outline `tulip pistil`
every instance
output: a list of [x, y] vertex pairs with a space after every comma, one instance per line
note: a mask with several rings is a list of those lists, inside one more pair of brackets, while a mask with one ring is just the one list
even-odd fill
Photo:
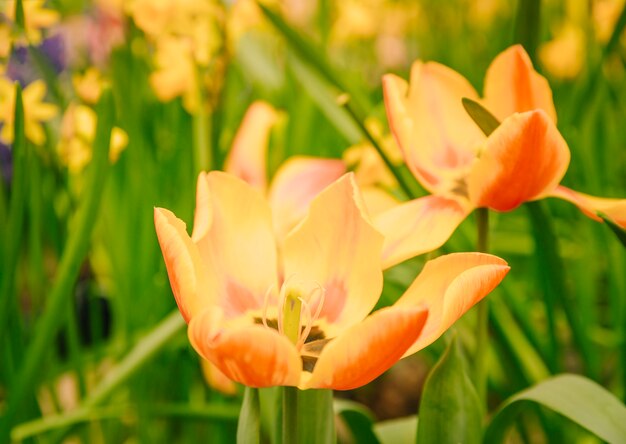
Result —
[[301, 330], [301, 321], [302, 303], [303, 301], [298, 291], [293, 290], [289, 290], [286, 295], [282, 308], [282, 333], [295, 345], [299, 342]]

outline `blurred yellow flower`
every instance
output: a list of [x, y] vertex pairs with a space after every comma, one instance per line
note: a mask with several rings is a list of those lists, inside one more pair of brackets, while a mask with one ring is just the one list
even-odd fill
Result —
[[539, 49], [539, 58], [542, 65], [552, 76], [562, 79], [573, 79], [579, 74], [583, 66], [585, 51], [585, 36], [583, 30], [578, 26], [572, 23], [567, 23], [561, 27], [554, 39], [544, 43]]
[[597, 40], [603, 43], [608, 41], [614, 29], [621, 11], [624, 5], [624, 0], [595, 0], [592, 4], [592, 16]]
[[11, 42], [10, 37], [11, 31], [9, 27], [6, 23], [0, 23], [0, 59], [8, 58], [10, 52]]
[[72, 82], [78, 97], [86, 103], [92, 105], [98, 102], [101, 94], [104, 81], [100, 71], [94, 67], [90, 67], [82, 74], [74, 74], [72, 78]]
[[[36, 80], [25, 87], [22, 93], [24, 108], [24, 121], [26, 138], [36, 145], [42, 145], [45, 141], [45, 133], [41, 123], [51, 119], [58, 114], [58, 109], [55, 105], [42, 102], [46, 93], [46, 87], [43, 80]], [[0, 141], [5, 144], [9, 145], [13, 142], [14, 136], [14, 125], [15, 87], [12, 81], [4, 77], [0, 77], [0, 122], [2, 125], [0, 132]]]
[[[48, 28], [55, 24], [59, 21], [59, 13], [50, 9], [44, 7], [45, 0], [31, 0], [22, 2], [24, 10], [26, 38], [30, 44], [37, 45], [42, 41], [42, 29]], [[4, 13], [10, 21], [15, 21], [15, 14], [16, 0], [7, 0], [4, 2]]]
[[156, 64], [156, 69], [150, 76], [150, 84], [160, 101], [169, 101], [179, 96], [183, 96], [183, 104], [190, 113], [196, 110], [199, 104], [199, 95], [197, 73], [193, 60], [191, 47], [188, 39], [172, 37], [162, 37], [157, 44], [157, 51], [155, 56]]
[[[73, 173], [79, 173], [90, 161], [92, 157], [92, 146], [95, 135], [97, 119], [95, 112], [87, 106], [78, 104], [70, 104], [64, 114], [61, 129], [61, 137], [57, 149], [60, 159], [68, 168]], [[114, 127], [111, 134], [111, 142], [109, 154], [109, 158], [111, 162], [117, 161], [121, 152], [128, 145], [128, 137], [125, 131], [117, 127]]]

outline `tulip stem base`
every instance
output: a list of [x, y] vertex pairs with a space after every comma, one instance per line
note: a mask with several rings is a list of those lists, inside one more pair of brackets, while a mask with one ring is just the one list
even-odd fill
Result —
[[[489, 312], [488, 299], [484, 298], [477, 306], [477, 325], [476, 336], [475, 369], [476, 373], [475, 378], [477, 392], [484, 411], [488, 412], [487, 403], [487, 382], [488, 378], [487, 369], [488, 339], [488, 316]], [[482, 253], [488, 253], [489, 212], [487, 208], [480, 208], [476, 210], [477, 234], [477, 250]]]
[[283, 422], [282, 427], [283, 443], [298, 443], [298, 424], [299, 420], [298, 415], [298, 399], [299, 389], [296, 387], [285, 386], [283, 392], [283, 407], [282, 418]]

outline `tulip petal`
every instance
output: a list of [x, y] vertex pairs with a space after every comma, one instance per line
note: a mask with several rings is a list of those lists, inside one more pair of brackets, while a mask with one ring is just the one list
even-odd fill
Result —
[[280, 335], [277, 331], [258, 324], [230, 325], [223, 321], [221, 310], [215, 308], [211, 308], [194, 317], [189, 324], [188, 335], [190, 341], [195, 350], [203, 357], [215, 365], [227, 378], [251, 387], [266, 387], [284, 385], [298, 386], [302, 368], [302, 361], [294, 345], [284, 336]]
[[284, 239], [289, 231], [303, 219], [309, 207], [311, 200], [325, 188], [344, 174], [346, 169], [345, 164], [339, 159], [323, 159], [299, 156], [288, 159], [277, 171], [272, 181], [269, 194], [269, 199], [273, 214], [276, 233], [279, 239]]
[[597, 216], [596, 212], [602, 212], [617, 224], [626, 229], [626, 199], [605, 198], [597, 197], [575, 191], [563, 186], [558, 185], [549, 195], [551, 197], [557, 197], [568, 201], [579, 207], [582, 212], [589, 217], [597, 221], [603, 221]]
[[382, 256], [383, 270], [410, 258], [436, 249], [445, 243], [471, 210], [471, 208], [465, 209], [456, 201], [433, 195], [412, 200], [397, 206], [379, 215], [374, 218], [374, 225], [385, 237]]
[[430, 312], [425, 326], [419, 338], [407, 351], [406, 355], [411, 354], [429, 345], [442, 335], [446, 330], [468, 310], [496, 287], [508, 272], [510, 268], [505, 261], [498, 257], [480, 253], [453, 253], [427, 262], [422, 271], [400, 299], [395, 303], [393, 307], [406, 307], [425, 306]]
[[484, 150], [472, 168], [468, 180], [470, 200], [478, 207], [487, 207], [500, 211], [512, 210], [524, 202], [540, 198], [554, 189], [565, 174], [570, 160], [570, 153], [567, 144], [550, 118], [541, 109], [519, 114], [515, 114], [505, 119], [486, 141]]
[[[260, 192], [238, 178], [222, 172], [214, 171], [205, 175], [206, 188], [198, 198], [210, 205], [210, 222], [203, 222], [211, 228], [198, 228], [205, 235], [194, 238], [206, 267], [206, 274], [213, 275], [215, 280], [219, 285], [218, 295], [219, 303], [224, 309], [227, 316], [236, 316], [248, 310], [258, 309], [262, 307], [266, 293], [277, 289], [277, 259], [276, 244], [273, 232], [271, 212], [267, 202]], [[200, 185], [198, 189], [204, 189], [205, 185]]]
[[211, 388], [220, 392], [226, 395], [232, 396], [237, 394], [237, 385], [225, 375], [214, 365], [209, 361], [201, 358], [200, 361], [205, 380]]
[[367, 384], [387, 370], [401, 358], [409, 347], [417, 340], [427, 320], [428, 312], [425, 308], [417, 307], [402, 308], [388, 307], [375, 312], [363, 321], [351, 327], [325, 346], [321, 353], [309, 380], [304, 380], [304, 388], [328, 388], [338, 390], [350, 390]]
[[207, 180], [207, 174], [204, 172], [200, 172], [197, 182], [196, 197], [196, 203], [194, 219], [194, 224], [191, 238], [195, 242], [205, 236], [211, 225], [212, 221], [212, 206], [209, 187]]
[[271, 129], [277, 118], [277, 112], [271, 105], [259, 101], [253, 103], [248, 109], [236, 134], [229, 154], [224, 166], [225, 171], [238, 177], [253, 186], [263, 190], [267, 190], [266, 155]]
[[478, 95], [468, 81], [456, 72], [440, 64], [432, 62], [424, 63], [417, 61], [412, 66], [410, 87], [401, 79], [390, 74], [383, 77], [383, 88], [388, 119], [392, 131], [404, 155], [406, 164], [416, 177], [429, 191], [434, 192], [441, 187], [442, 176], [447, 176], [446, 171], [454, 171], [464, 167], [471, 163], [475, 156], [475, 149], [483, 141], [485, 137], [463, 108], [461, 98], [466, 97], [478, 101]]
[[523, 112], [538, 109], [543, 109], [555, 124], [557, 120], [556, 111], [554, 106], [551, 89], [547, 80], [534, 70], [531, 60], [522, 46], [518, 44], [510, 47], [495, 58], [488, 69], [485, 78], [484, 101], [487, 108], [501, 121], [516, 112]]
[[187, 323], [194, 315], [213, 303], [210, 282], [210, 276], [205, 273], [201, 258], [198, 249], [188, 236], [184, 223], [168, 210], [160, 208], [154, 208], [154, 219], [156, 231], [166, 265], [171, 287], [180, 310]]
[[[285, 242], [284, 253], [285, 275], [288, 279], [292, 276], [299, 281], [320, 284], [326, 292], [320, 317], [330, 324], [325, 331], [327, 336], [335, 336], [336, 331], [340, 330], [363, 319], [372, 309], [378, 300], [382, 287], [382, 271], [380, 265], [380, 257], [383, 239], [381, 234], [373, 228], [367, 218], [358, 188], [356, 186], [353, 173], [348, 173], [323, 191], [312, 201], [309, 213], [302, 223], [289, 234]], [[314, 313], [317, 305], [311, 307]]]

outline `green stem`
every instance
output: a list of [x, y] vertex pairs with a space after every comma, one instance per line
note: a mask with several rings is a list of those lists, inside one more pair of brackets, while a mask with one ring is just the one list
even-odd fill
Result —
[[346, 94], [343, 94], [338, 97], [338, 102], [348, 113], [356, 124], [363, 135], [375, 149], [406, 195], [411, 199], [416, 197], [415, 194], [404, 177], [398, 169], [391, 161], [376, 139], [367, 128], [364, 123], [364, 117], [357, 114], [358, 113], [350, 103], [350, 96]]
[[296, 387], [285, 386], [283, 394], [283, 427], [282, 431], [284, 443], [295, 444], [298, 442], [298, 395], [299, 389]]
[[[488, 342], [488, 327], [489, 311], [488, 298], [484, 298], [478, 305], [477, 310], [477, 329], [475, 362], [476, 378], [476, 387], [480, 402], [481, 402], [485, 412], [488, 412], [487, 403], [487, 387], [488, 373], [487, 368]], [[484, 253], [488, 252], [489, 213], [487, 208], [479, 208], [476, 210], [477, 230], [477, 251]]]
[[198, 110], [193, 114], [192, 124], [193, 130], [193, 143], [194, 165], [196, 175], [202, 171], [210, 171], [212, 167], [211, 121], [211, 114], [209, 111], [205, 95], [199, 87], [197, 93], [199, 106]]

